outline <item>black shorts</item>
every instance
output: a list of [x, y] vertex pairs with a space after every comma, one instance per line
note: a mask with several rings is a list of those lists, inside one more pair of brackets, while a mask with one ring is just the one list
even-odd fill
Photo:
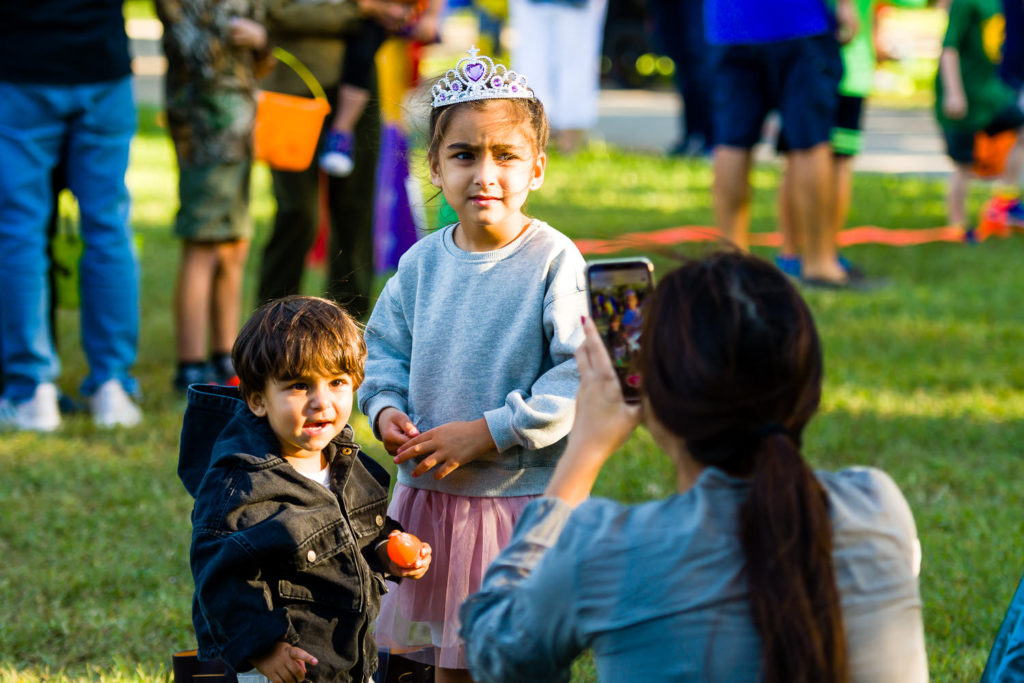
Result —
[[[962, 164], [972, 164], [974, 160], [975, 131], [966, 131], [943, 127], [943, 133], [947, 148], [948, 155], [954, 162]], [[1024, 113], [1019, 104], [1015, 104], [1000, 112], [988, 126], [983, 129], [985, 133], [992, 135], [1009, 130], [1021, 128], [1024, 124]]]
[[771, 110], [778, 110], [787, 129], [787, 143], [791, 149], [807, 149], [830, 140], [836, 113], [837, 90], [843, 71], [838, 45], [831, 33], [764, 44], [713, 46], [712, 62], [715, 144], [750, 149], [760, 140], [764, 119]]

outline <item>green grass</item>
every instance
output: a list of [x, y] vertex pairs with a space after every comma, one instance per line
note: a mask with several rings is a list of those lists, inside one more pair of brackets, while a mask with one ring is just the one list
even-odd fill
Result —
[[[1024, 340], [1020, 293], [1024, 290], [1024, 242], [1018, 238], [975, 245], [941, 244], [902, 249], [876, 246], [850, 248], [848, 256], [889, 280], [889, 286], [870, 293], [807, 293], [825, 341], [827, 373], [824, 406], [806, 437], [806, 454], [816, 467], [870, 464], [886, 469], [902, 487], [914, 511], [924, 549], [922, 586], [931, 672], [935, 681], [976, 680], [1024, 563], [1021, 553], [1020, 443], [1024, 440], [1024, 366], [1017, 362]], [[58, 435], [5, 434], [0, 441], [0, 558], [0, 681], [166, 681], [171, 652], [193, 646], [190, 619], [191, 582], [187, 562], [190, 501], [175, 474], [182, 401], [169, 390], [173, 359], [170, 299], [179, 246], [169, 228], [177, 204], [172, 150], [152, 111], [144, 110], [129, 177], [134, 199], [133, 222], [142, 239], [143, 329], [137, 372], [144, 390], [145, 427], [101, 433], [85, 417], [71, 417]], [[679, 225], [712, 223], [707, 164], [631, 155], [597, 147], [573, 159], [552, 158], [545, 187], [531, 198], [530, 210], [574, 237], [602, 237]], [[944, 223], [943, 186], [938, 180], [858, 175], [851, 223], [926, 228]], [[642, 431], [606, 466], [596, 493], [630, 502], [670, 493], [671, 467]], [[58, 328], [64, 368], [60, 385], [73, 395], [85, 370], [74, 311], [61, 311]], [[766, 167], [755, 172], [754, 230], [771, 230], [776, 171]], [[266, 235], [272, 205], [265, 168], [254, 177], [255, 255]], [[583, 657], [576, 667], [576, 681], [594, 681], [592, 662]], [[373, 454], [382, 455], [362, 420], [357, 420], [360, 438]], [[247, 299], [251, 303], [256, 257], [249, 264]], [[652, 254], [659, 270], [672, 264], [668, 254]], [[323, 276], [314, 272], [307, 283], [310, 292], [318, 291]], [[707, 246], [679, 245], [678, 253], [697, 253]], [[976, 188], [971, 201], [976, 211], [984, 190]]]

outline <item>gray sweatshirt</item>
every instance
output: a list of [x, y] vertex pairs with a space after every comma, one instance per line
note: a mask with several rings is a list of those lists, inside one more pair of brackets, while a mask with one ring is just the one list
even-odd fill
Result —
[[413, 479], [414, 460], [399, 465], [398, 481], [408, 486], [470, 496], [513, 496], [541, 494], [563, 449], [573, 419], [578, 373], [573, 352], [582, 339], [581, 316], [587, 315], [583, 258], [571, 240], [541, 221], [534, 220], [514, 242], [498, 250], [471, 253], [458, 248], [453, 239], [454, 225], [443, 228], [416, 243], [401, 259], [396, 274], [387, 282], [365, 329], [368, 356], [364, 381], [358, 392], [360, 409], [375, 428], [378, 415], [387, 406], [406, 412], [421, 432], [448, 422], [485, 418], [499, 452], [464, 465], [439, 481], [429, 472]]

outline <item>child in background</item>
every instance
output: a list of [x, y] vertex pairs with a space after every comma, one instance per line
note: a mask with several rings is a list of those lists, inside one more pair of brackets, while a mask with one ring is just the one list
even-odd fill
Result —
[[156, 11], [164, 26], [163, 47], [168, 63], [165, 83], [167, 119], [179, 166], [179, 206], [174, 231], [184, 242], [175, 290], [174, 312], [178, 366], [172, 384], [183, 393], [190, 383], [235, 381], [230, 355], [241, 312], [242, 279], [250, 240], [249, 188], [252, 159], [252, 137], [256, 108], [256, 81], [272, 65], [264, 22], [262, 0], [156, 0]]
[[[966, 209], [966, 194], [974, 160], [975, 135], [981, 130], [990, 135], [1015, 129], [1024, 132], [1024, 113], [1014, 91], [999, 77], [998, 70], [1004, 38], [1004, 21], [999, 0], [953, 0], [949, 9], [949, 21], [943, 44], [936, 84], [936, 115], [946, 141], [948, 153], [955, 165], [948, 192], [948, 213], [951, 224], [968, 228]], [[1024, 138], [1019, 136], [995, 191], [996, 198], [1003, 205], [1009, 222], [1024, 225], [1024, 208], [1020, 200], [1021, 169], [1024, 162]]]
[[196, 591], [193, 618], [201, 659], [222, 658], [236, 673], [256, 669], [246, 681], [368, 681], [377, 668], [377, 647], [369, 630], [378, 611], [384, 575], [420, 578], [430, 565], [430, 546], [422, 548], [413, 568], [403, 570], [389, 560], [385, 545], [400, 526], [385, 516], [389, 479], [387, 471], [359, 450], [348, 422], [355, 390], [362, 379], [366, 349], [356, 322], [335, 303], [325, 299], [296, 296], [272, 301], [256, 311], [237, 336], [232, 355], [240, 380], [239, 387], [196, 386], [191, 388], [182, 433], [179, 475], [194, 499], [191, 560]]
[[359, 406], [400, 468], [389, 513], [412, 533], [432, 544], [437, 560], [426, 582], [403, 583], [385, 596], [375, 632], [382, 645], [412, 660], [434, 664], [437, 683], [470, 680], [459, 634], [458, 607], [477, 588], [488, 564], [507, 541], [520, 511], [543, 490], [562, 451], [572, 421], [578, 376], [573, 353], [581, 338], [581, 318], [587, 314], [583, 259], [573, 242], [547, 224], [522, 213], [528, 194], [543, 185], [549, 127], [542, 107], [522, 77], [472, 50], [433, 87], [429, 155], [430, 176], [460, 220], [420, 240], [402, 257], [396, 274], [387, 282], [364, 332], [368, 350], [366, 378], [359, 392]]
[[341, 69], [341, 79], [337, 92], [335, 111], [319, 162], [321, 169], [332, 176], [343, 177], [350, 175], [354, 166], [354, 132], [356, 124], [366, 107], [370, 94], [370, 79], [374, 73], [374, 59], [377, 51], [388, 37], [399, 33], [413, 40], [430, 43], [439, 41], [439, 22], [444, 0], [408, 0], [407, 4], [391, 3], [390, 17], [374, 20], [367, 18], [352, 38], [346, 42]]

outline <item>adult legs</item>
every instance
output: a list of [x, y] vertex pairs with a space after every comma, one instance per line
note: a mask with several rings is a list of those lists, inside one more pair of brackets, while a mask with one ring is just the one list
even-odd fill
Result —
[[68, 186], [78, 199], [81, 216], [81, 231], [84, 248], [80, 264], [82, 342], [91, 370], [82, 385], [82, 393], [89, 395], [110, 378], [117, 378], [128, 392], [138, 390], [129, 373], [136, 359], [139, 325], [139, 276], [132, 231], [128, 222], [129, 196], [125, 181], [129, 158], [130, 142], [135, 130], [135, 112], [130, 77], [118, 81], [82, 87], [81, 113], [71, 121], [68, 147]]
[[380, 113], [376, 101], [371, 100], [356, 125], [355, 136], [355, 170], [348, 178], [328, 178], [328, 201], [330, 216], [330, 234], [328, 258], [328, 279], [326, 285], [326, 295], [344, 306], [349, 313], [360, 319], [369, 311], [374, 272], [374, 204], [376, 169], [380, 139]]
[[792, 217], [795, 232], [804, 236], [804, 246], [802, 264], [803, 278], [839, 282], [846, 281], [846, 275], [838, 261], [835, 242], [832, 194], [833, 175], [831, 146], [829, 142], [824, 142], [807, 149], [793, 150], [790, 155], [788, 172], [792, 174], [794, 189], [792, 196]]
[[273, 189], [277, 204], [271, 235], [263, 250], [259, 276], [258, 297], [260, 303], [299, 292], [306, 256], [315, 238], [319, 219], [319, 170], [315, 163], [305, 170], [298, 172], [272, 171]]
[[218, 244], [185, 240], [183, 246], [175, 294], [175, 318], [177, 337], [177, 358], [184, 363], [200, 363], [206, 360], [206, 342], [208, 334], [208, 323], [211, 319], [211, 296], [218, 257], [217, 250]]
[[715, 147], [714, 158], [714, 181], [713, 190], [716, 220], [718, 226], [725, 238], [744, 250], [749, 248], [749, 233], [751, 191], [749, 181], [749, 175], [752, 155], [751, 150], [723, 145]]
[[3, 340], [2, 348], [3, 396], [15, 402], [29, 399], [38, 384], [55, 380], [59, 371], [59, 362], [54, 349], [49, 321], [49, 293], [46, 225], [53, 205], [51, 177], [67, 127], [63, 119], [72, 107], [74, 94], [70, 88], [44, 87], [0, 82], [0, 192], [0, 336]]

